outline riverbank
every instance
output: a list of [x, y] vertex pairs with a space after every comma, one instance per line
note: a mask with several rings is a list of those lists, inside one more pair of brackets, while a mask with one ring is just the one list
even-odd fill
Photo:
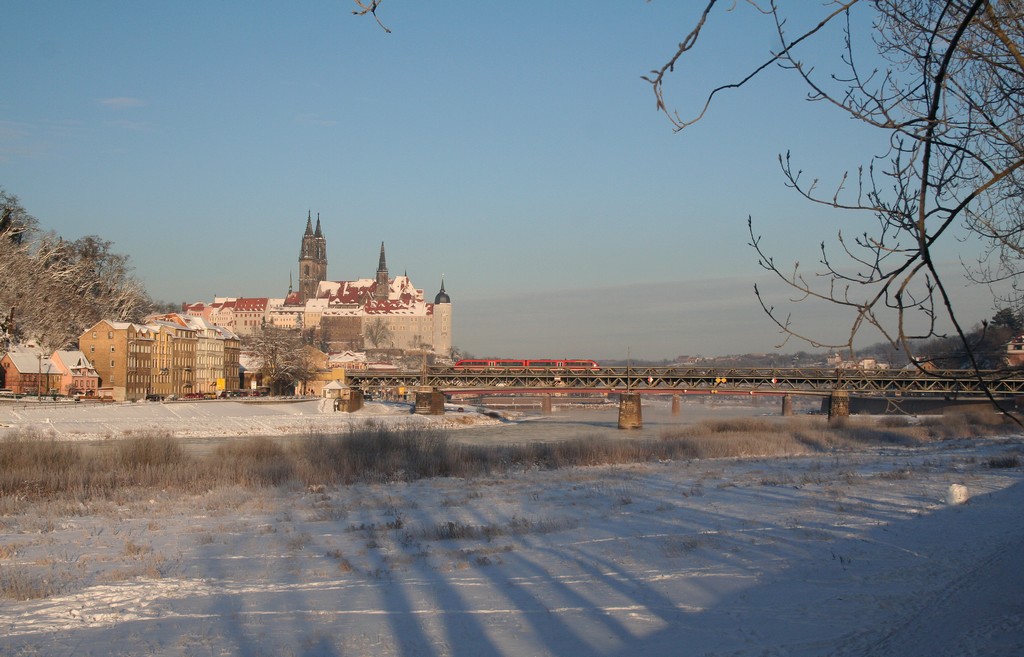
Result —
[[767, 654], [905, 657], [917, 655], [994, 657], [1021, 654], [1024, 643], [1024, 572], [1016, 561], [1024, 543], [1022, 445], [1018, 437], [994, 437], [781, 458], [732, 458], [509, 472], [491, 476], [329, 486], [227, 487], [187, 494], [157, 489], [83, 502], [21, 501], [0, 518], [0, 649], [3, 655], [207, 655], [332, 657], [343, 655], [454, 657], [465, 655], [691, 655], [753, 657]]
[[[410, 415], [408, 406], [372, 403], [356, 414], [333, 413], [313, 400], [248, 405], [232, 401], [0, 408], [5, 435], [51, 436], [66, 442], [100, 440], [101, 447], [55, 443], [41, 445], [78, 468], [77, 449], [119, 455], [115, 462], [147, 463], [128, 474], [162, 483], [146, 487], [111, 467], [107, 494], [93, 478], [76, 485], [61, 477], [62, 495], [47, 495], [41, 477], [22, 477], [18, 490], [0, 501], [0, 653], [7, 655], [164, 655], [458, 657], [465, 655], [572, 655], [839, 656], [1002, 657], [1024, 653], [1024, 572], [1016, 562], [1024, 541], [1024, 441], [1007, 426], [991, 436], [948, 434], [953, 417], [934, 425], [890, 419], [830, 428], [824, 418], [781, 418], [766, 408], [695, 404], [678, 417], [653, 404], [642, 432], [615, 430], [614, 409], [563, 413], [508, 423], [472, 411], [437, 417]], [[414, 479], [410, 470], [388, 471], [373, 458], [350, 486], [282, 474], [290, 448], [320, 441], [222, 440], [234, 436], [294, 436], [356, 428], [362, 423], [399, 428], [460, 426], [449, 434], [456, 455], [461, 444], [512, 444], [615, 436], [663, 441], [689, 436], [712, 447], [740, 449], [730, 458], [649, 458], [640, 462], [543, 469], [529, 461], [476, 476]], [[120, 448], [166, 446], [174, 441], [107, 441], [149, 435], [168, 436], [229, 449], [190, 455], [208, 465], [249, 474], [192, 487], [175, 487], [158, 478], [153, 454], [121, 454]], [[773, 442], [776, 432], [801, 448], [779, 457], [749, 456]]]
[[459, 412], [455, 409], [443, 416], [427, 416], [413, 415], [409, 404], [369, 402], [359, 412], [347, 413], [334, 411], [332, 400], [312, 399], [253, 402], [222, 400], [165, 403], [153, 402], [121, 403], [79, 403], [25, 402], [0, 404], [0, 438], [26, 432], [57, 440], [90, 441], [121, 438], [151, 434], [187, 438], [225, 438], [251, 436], [282, 436], [344, 431], [371, 423], [383, 424], [392, 427], [432, 427], [440, 429], [455, 429], [468, 426], [488, 426], [501, 424], [502, 420], [468, 407]]

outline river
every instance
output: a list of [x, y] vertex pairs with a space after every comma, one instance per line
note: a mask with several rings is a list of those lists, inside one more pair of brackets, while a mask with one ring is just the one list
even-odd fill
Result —
[[517, 443], [541, 441], [557, 441], [589, 437], [640, 438], [651, 439], [658, 438], [663, 431], [676, 427], [719, 419], [760, 416], [781, 416], [781, 400], [761, 398], [750, 403], [741, 403], [734, 399], [718, 400], [706, 397], [687, 398], [682, 404], [679, 415], [672, 415], [669, 400], [643, 400], [643, 427], [625, 431], [618, 428], [618, 408], [612, 405], [589, 408], [556, 408], [552, 415], [524, 414], [519, 420], [496, 426], [476, 426], [453, 431], [449, 434], [451, 439], [466, 443]]

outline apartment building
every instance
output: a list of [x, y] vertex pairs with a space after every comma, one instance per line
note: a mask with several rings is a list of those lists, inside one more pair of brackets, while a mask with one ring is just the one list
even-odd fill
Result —
[[148, 318], [151, 326], [163, 328], [168, 333], [170, 359], [169, 374], [173, 382], [176, 378], [181, 390], [170, 394], [180, 395], [196, 393], [206, 394], [237, 390], [239, 385], [240, 338], [226, 327], [218, 326], [203, 317], [172, 313]]
[[120, 401], [134, 401], [151, 396], [164, 397], [237, 390], [239, 385], [239, 360], [240, 344], [237, 335], [225, 328], [216, 326], [201, 318], [171, 314], [149, 317], [146, 324], [139, 324], [102, 320], [79, 336], [79, 350], [91, 361], [100, 380], [99, 394]]
[[116, 401], [133, 401], [146, 398], [152, 391], [152, 368], [155, 333], [154, 328], [134, 323], [102, 320], [79, 336], [79, 349], [93, 365], [100, 381], [99, 395], [112, 397]]

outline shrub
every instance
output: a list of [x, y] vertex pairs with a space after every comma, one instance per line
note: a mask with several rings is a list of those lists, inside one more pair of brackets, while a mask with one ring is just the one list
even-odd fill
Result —
[[280, 485], [294, 478], [295, 470], [294, 464], [283, 447], [272, 439], [264, 437], [258, 437], [220, 444], [214, 451], [215, 464], [210, 465], [214, 472], [213, 479], [217, 482], [259, 487]]
[[83, 458], [80, 448], [73, 444], [56, 441], [51, 438], [41, 438], [31, 433], [20, 433], [0, 441], [0, 495], [20, 496], [29, 499], [43, 498], [56, 492], [65, 492], [75, 488], [78, 476], [83, 470]]
[[1021, 466], [1021, 460], [1018, 454], [1009, 454], [990, 458], [987, 463], [988, 467], [993, 468], [1015, 468]]
[[577, 520], [568, 518], [535, 520], [514, 516], [503, 524], [474, 525], [453, 521], [443, 522], [419, 531], [416, 537], [430, 541], [479, 540], [491, 541], [495, 537], [512, 535], [541, 534], [553, 533], [576, 528], [578, 524]]
[[178, 440], [168, 435], [151, 435], [120, 440], [116, 445], [117, 456], [122, 466], [129, 469], [177, 466], [189, 460], [188, 456]]

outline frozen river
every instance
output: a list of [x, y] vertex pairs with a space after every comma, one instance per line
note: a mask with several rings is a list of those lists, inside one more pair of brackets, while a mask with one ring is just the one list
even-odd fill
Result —
[[586, 437], [655, 438], [674, 427], [713, 420], [746, 416], [781, 417], [781, 400], [774, 398], [683, 397], [679, 414], [673, 416], [669, 397], [643, 399], [643, 428], [630, 430], [618, 430], [618, 404], [583, 407], [561, 407], [556, 400], [553, 414], [544, 415], [536, 405], [501, 411], [509, 419], [505, 421], [479, 413], [479, 407], [465, 406], [462, 413], [457, 405], [449, 405], [445, 416], [412, 415], [409, 404], [372, 403], [358, 413], [336, 413], [316, 400], [258, 404], [248, 404], [229, 401], [163, 404], [149, 403], [104, 405], [7, 404], [0, 408], [0, 436], [23, 433], [62, 440], [97, 442], [148, 434], [174, 436], [193, 449], [201, 452], [226, 441], [262, 436], [285, 440], [300, 440], [311, 433], [341, 433], [370, 424], [381, 424], [398, 429], [403, 427], [430, 428], [445, 432], [452, 440], [470, 443], [517, 443], [537, 441], [558, 441]]
[[[560, 441], [591, 437], [656, 439], [665, 431], [677, 427], [709, 421], [740, 417], [781, 417], [781, 401], [769, 400], [756, 405], [746, 405], [727, 401], [723, 403], [702, 403], [698, 398], [682, 403], [679, 415], [672, 415], [668, 401], [643, 401], [643, 428], [630, 430], [619, 430], [617, 405], [582, 408], [556, 408], [551, 415], [542, 415], [535, 409], [528, 412], [516, 412], [514, 420], [498, 424], [469, 426], [445, 431], [451, 440], [471, 444], [498, 444]], [[224, 441], [245, 439], [243, 436], [182, 438], [183, 443], [195, 452], [206, 452]], [[303, 440], [302, 435], [268, 436], [282, 441]], [[459, 413], [449, 410], [447, 416], [458, 417]]]
[[711, 403], [695, 398], [682, 403], [679, 415], [672, 415], [669, 401], [643, 401], [643, 428], [624, 431], [618, 428], [618, 408], [613, 405], [583, 409], [557, 408], [551, 415], [529, 414], [516, 421], [496, 426], [475, 426], [451, 432], [450, 437], [461, 442], [480, 443], [515, 443], [541, 441], [556, 441], [590, 437], [622, 438], [626, 437], [651, 439], [659, 437], [663, 431], [682, 426], [718, 419], [759, 416], [781, 416], [781, 401], [769, 400], [757, 405], [748, 405], [733, 403]]

